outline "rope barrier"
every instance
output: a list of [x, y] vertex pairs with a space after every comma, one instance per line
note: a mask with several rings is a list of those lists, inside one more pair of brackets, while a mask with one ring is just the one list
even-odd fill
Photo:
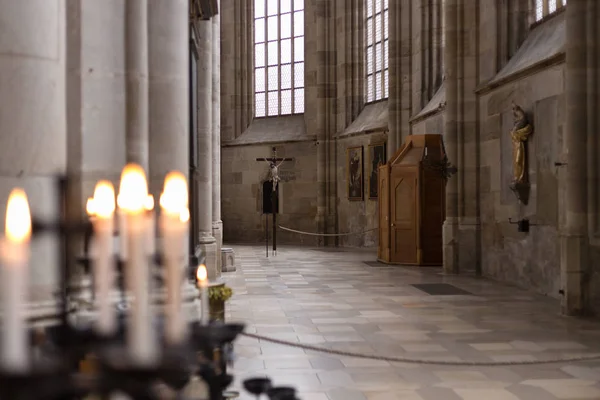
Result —
[[260, 335], [242, 332], [241, 335], [251, 338], [282, 345], [316, 352], [348, 357], [355, 358], [411, 364], [450, 366], [467, 366], [471, 367], [476, 366], [484, 367], [530, 365], [535, 365], [579, 362], [600, 360], [600, 354], [594, 354], [542, 360], [500, 361], [493, 362], [460, 361], [436, 360], [418, 359], [402, 357], [386, 356], [379, 356], [353, 352], [328, 349], [321, 347], [289, 342]]
[[338, 233], [340, 234], [325, 234], [309, 232], [296, 230], [279, 225], [278, 227], [283, 230], [295, 233], [313, 236], [341, 236], [360, 235], [373, 231], [380, 229], [378, 228], [374, 228], [360, 232]]

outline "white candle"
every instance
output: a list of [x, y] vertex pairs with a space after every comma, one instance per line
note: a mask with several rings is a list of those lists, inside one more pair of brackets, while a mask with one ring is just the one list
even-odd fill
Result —
[[162, 248], [165, 262], [166, 272], [167, 299], [165, 313], [166, 317], [165, 332], [167, 343], [172, 344], [179, 344], [185, 339], [186, 327], [181, 306], [182, 266], [185, 265], [183, 244], [189, 220], [188, 197], [188, 190], [185, 176], [178, 172], [171, 172], [166, 176], [163, 193], [160, 198], [161, 213], [160, 220], [161, 224]]
[[111, 335], [114, 331], [116, 327], [116, 318], [111, 299], [111, 292], [115, 278], [113, 262], [113, 240], [115, 204], [114, 189], [111, 183], [107, 181], [100, 181], [96, 186], [94, 194], [93, 205], [93, 209], [94, 215], [93, 222], [95, 233], [93, 245], [93, 258], [94, 262], [93, 267], [95, 290], [96, 295], [95, 300], [98, 312], [98, 316], [96, 322], [96, 328], [98, 332], [104, 335]]
[[27, 323], [25, 316], [26, 312], [25, 301], [28, 291], [28, 277], [29, 245], [31, 234], [31, 219], [27, 197], [24, 191], [20, 189], [14, 189], [9, 196], [6, 213], [5, 237], [2, 243], [2, 288], [3, 310], [2, 359], [2, 365], [5, 370], [18, 373], [23, 373], [29, 368]]
[[[156, 221], [154, 209], [154, 198], [152, 195], [148, 195], [145, 205], [146, 213], [145, 212], [146, 218], [146, 247], [147, 255], [153, 258], [155, 254], [156, 250]], [[150, 265], [154, 265], [153, 260], [152, 260]]]
[[[126, 212], [119, 208], [117, 211], [118, 224], [119, 252], [119, 257], [121, 261], [127, 261], [127, 252], [128, 248], [127, 241], [127, 217]], [[119, 203], [119, 198], [117, 198], [117, 203]]]
[[207, 276], [207, 271], [205, 265], [201, 264], [202, 265], [198, 266], [196, 277], [197, 277], [198, 285], [200, 289], [201, 301], [201, 325], [208, 325], [209, 321], [209, 292], [208, 294], [209, 286], [209, 282]]
[[146, 234], [145, 203], [148, 195], [147, 183], [144, 170], [137, 164], [128, 164], [123, 171], [120, 184], [120, 191], [118, 199], [118, 205], [126, 217], [127, 231], [126, 230], [127, 256], [125, 268], [127, 287], [133, 297], [128, 321], [127, 334], [127, 340], [131, 358], [134, 363], [145, 366], [153, 364], [157, 361], [158, 351], [150, 303], [151, 276], [146, 253]]
[[426, 158], [428, 155], [428, 149], [426, 146], [425, 149], [424, 154]]

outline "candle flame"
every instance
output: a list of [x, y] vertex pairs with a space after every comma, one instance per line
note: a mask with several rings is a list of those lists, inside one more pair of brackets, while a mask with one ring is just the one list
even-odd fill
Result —
[[186, 206], [181, 212], [179, 217], [180, 221], [180, 222], [185, 223], [189, 221], [190, 217], [190, 213], [188, 208]]
[[183, 223], [189, 220], [188, 199], [188, 190], [186, 178], [181, 172], [173, 171], [166, 176], [164, 186], [163, 192], [160, 197], [160, 206], [166, 213], [178, 216]]
[[95, 214], [94, 203], [94, 199], [90, 197], [90, 198], [87, 199], [86, 206], [86, 212], [88, 215], [89, 216], [94, 216]]
[[92, 208], [93, 214], [101, 218], [112, 218], [115, 210], [115, 196], [113, 184], [104, 180], [98, 182], [95, 188], [93, 199], [87, 200], [89, 205], [90, 200], [92, 200], [91, 204]]
[[26, 193], [21, 189], [12, 189], [9, 197], [6, 211], [5, 232], [7, 239], [11, 242], [21, 243], [28, 241], [31, 235], [31, 219], [30, 210]]
[[130, 213], [137, 214], [144, 211], [148, 195], [148, 190], [146, 176], [142, 167], [132, 163], [125, 166], [122, 173], [119, 190], [119, 195], [117, 198], [118, 207]]
[[207, 270], [205, 265], [204, 264], [200, 264], [197, 269], [196, 277], [199, 283], [204, 283], [207, 279]]
[[155, 202], [154, 204], [154, 199], [153, 195], [148, 195], [145, 202], [144, 206], [147, 211], [152, 211], [154, 208]]

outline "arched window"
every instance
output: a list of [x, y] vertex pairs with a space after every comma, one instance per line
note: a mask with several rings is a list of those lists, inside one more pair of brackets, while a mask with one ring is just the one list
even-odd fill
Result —
[[560, 8], [567, 4], [567, 0], [535, 0], [535, 20], [536, 22], [541, 20], [545, 17], [556, 12]]
[[255, 46], [254, 50], [255, 82], [255, 116], [259, 117], [295, 114], [304, 112], [304, 0], [255, 0], [254, 17], [254, 30]]
[[388, 97], [388, 31], [388, 0], [365, 0], [366, 19], [365, 24], [366, 36], [365, 40], [366, 48], [366, 103], [383, 99]]

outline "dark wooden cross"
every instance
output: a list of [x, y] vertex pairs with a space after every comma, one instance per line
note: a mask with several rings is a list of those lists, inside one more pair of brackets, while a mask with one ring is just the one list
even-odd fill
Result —
[[[272, 192], [270, 197], [273, 226], [273, 254], [276, 255], [277, 246], [276, 242], [277, 222], [277, 214], [278, 210], [275, 205], [278, 204], [278, 187], [280, 180], [278, 167], [285, 161], [293, 161], [293, 158], [285, 158], [277, 157], [277, 151], [274, 146], [272, 149], [272, 156], [267, 158], [256, 158], [256, 161], [263, 161], [269, 163], [270, 171], [270, 179], [272, 183]], [[266, 221], [265, 226], [266, 251], [268, 256], [268, 213], [264, 211]]]

